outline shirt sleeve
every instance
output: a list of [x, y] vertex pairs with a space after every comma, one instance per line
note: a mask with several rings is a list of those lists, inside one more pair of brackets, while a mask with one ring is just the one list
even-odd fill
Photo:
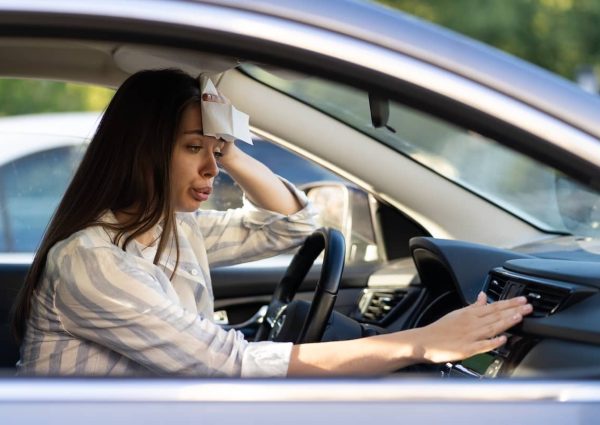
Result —
[[93, 248], [77, 246], [67, 255], [63, 255], [57, 265], [59, 272], [55, 295], [55, 302], [64, 330], [75, 337], [88, 340], [106, 347], [127, 357], [157, 374], [177, 374], [210, 377], [215, 376], [280, 377], [286, 375], [292, 347], [292, 343], [247, 343], [240, 332], [224, 330], [214, 323], [184, 309], [169, 296], [170, 284], [167, 279], [163, 281], [144, 269], [135, 259], [108, 247]]
[[281, 177], [283, 182], [299, 201], [303, 208], [294, 214], [286, 215], [263, 209], [255, 205], [244, 196], [244, 204], [242, 208], [223, 211], [211, 211], [199, 210], [196, 214], [196, 220], [203, 236], [209, 262], [213, 267], [235, 264], [269, 257], [298, 246], [316, 229], [316, 212], [304, 193], [296, 188], [289, 182]]

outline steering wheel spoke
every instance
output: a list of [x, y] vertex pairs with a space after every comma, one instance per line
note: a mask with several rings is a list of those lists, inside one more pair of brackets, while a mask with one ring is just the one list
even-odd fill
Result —
[[[265, 316], [256, 336], [255, 341], [268, 340], [276, 340], [281, 341], [281, 335], [286, 335], [283, 340], [299, 343], [317, 342], [321, 340], [334, 305], [343, 271], [345, 254], [345, 244], [343, 236], [338, 230], [322, 227], [309, 236], [294, 257], [275, 291]], [[297, 301], [292, 301], [296, 293], [314, 262], [322, 251], [325, 251], [321, 272], [312, 301], [309, 308]], [[302, 321], [301, 325], [298, 320]]]

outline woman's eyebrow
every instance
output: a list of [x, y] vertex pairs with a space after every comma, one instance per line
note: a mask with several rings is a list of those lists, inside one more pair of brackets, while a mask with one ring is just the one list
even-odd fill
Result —
[[189, 130], [182, 132], [185, 134], [195, 134], [203, 136], [204, 135], [202, 131], [202, 129], [195, 129], [193, 130]]

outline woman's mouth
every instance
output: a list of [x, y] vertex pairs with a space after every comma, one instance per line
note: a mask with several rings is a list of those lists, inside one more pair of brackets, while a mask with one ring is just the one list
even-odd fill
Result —
[[192, 196], [196, 201], [201, 202], [207, 201], [212, 191], [212, 188], [208, 187], [203, 187], [205, 188], [192, 188], [191, 191]]

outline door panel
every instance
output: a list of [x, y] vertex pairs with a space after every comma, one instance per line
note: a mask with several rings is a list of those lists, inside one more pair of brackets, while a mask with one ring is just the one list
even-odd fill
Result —
[[[211, 271], [217, 316], [226, 317], [228, 324], [233, 325], [248, 321], [263, 306], [268, 304], [275, 289], [285, 271], [285, 267], [281, 266], [271, 267], [272, 266], [258, 267], [258, 262], [240, 266], [217, 268]], [[356, 308], [356, 302], [374, 269], [373, 265], [350, 266], [345, 269], [337, 299], [335, 309], [341, 313], [348, 315]], [[310, 301], [320, 273], [320, 265], [315, 265], [309, 272], [297, 295], [298, 299]]]
[[10, 330], [10, 313], [15, 299], [29, 268], [29, 264], [0, 264], [0, 369], [9, 368], [14, 368], [19, 357], [17, 345], [13, 339]]

